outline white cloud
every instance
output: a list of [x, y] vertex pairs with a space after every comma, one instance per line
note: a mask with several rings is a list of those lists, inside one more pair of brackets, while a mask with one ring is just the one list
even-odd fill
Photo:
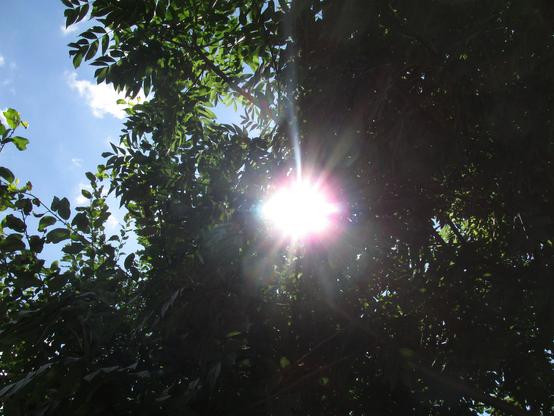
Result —
[[61, 24], [63, 25], [60, 25], [60, 30], [64, 36], [74, 33], [79, 30], [79, 25], [75, 24], [68, 27], [65, 26], [65, 24]]
[[8, 126], [7, 121], [3, 114], [3, 112], [7, 110], [8, 109], [1, 109], [0, 107], [0, 121], [3, 125], [7, 127]]
[[117, 100], [126, 96], [122, 93], [117, 93], [111, 86], [104, 83], [100, 84], [94, 84], [87, 80], [78, 80], [76, 72], [67, 74], [67, 83], [72, 89], [78, 92], [79, 96], [83, 98], [91, 109], [93, 116], [99, 118], [103, 118], [107, 113], [119, 119], [123, 119], [126, 114], [124, 110], [125, 106], [117, 104]]
[[75, 202], [75, 204], [79, 206], [82, 206], [87, 205], [89, 200], [86, 198], [81, 194], [80, 194], [76, 197]]
[[79, 158], [73, 158], [72, 157], [71, 162], [74, 166], [79, 168], [82, 167], [83, 159]]
[[0, 67], [4, 65], [5, 63], [5, 59], [1, 54], [0, 56]]
[[106, 229], [110, 231], [112, 231], [119, 225], [119, 221], [117, 219], [114, 215], [110, 215], [107, 220], [106, 223]]

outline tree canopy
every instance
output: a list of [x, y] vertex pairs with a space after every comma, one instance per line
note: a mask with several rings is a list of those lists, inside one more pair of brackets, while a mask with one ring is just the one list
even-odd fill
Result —
[[[90, 204], [72, 209], [66, 197], [45, 204], [29, 183], [22, 186], [7, 167], [0, 167], [0, 208], [2, 212], [0, 283], [0, 398], [4, 415], [480, 415], [548, 415], [554, 412], [554, 113], [554, 8], [547, 0], [427, 0], [412, 2], [373, 0], [142, 0], [63, 0], [67, 26], [87, 19], [87, 28], [68, 48], [75, 68], [87, 62], [96, 67], [95, 78], [127, 93], [130, 104], [120, 138], [96, 173], [86, 172], [93, 192], [83, 191]], [[298, 244], [281, 241], [266, 229], [256, 210], [274, 182], [287, 175], [298, 174], [331, 182], [344, 205], [336, 237]], [[5, 111], [6, 125], [0, 125], [1, 144], [24, 150], [28, 142], [15, 131], [26, 126], [15, 109]], [[122, 231], [110, 236], [104, 225], [109, 216], [106, 193], [116, 194], [128, 213]], [[213, 111], [220, 102], [242, 113], [240, 124], [220, 124]], [[62, 244], [60, 262], [47, 263], [41, 256], [44, 244]], [[136, 233], [142, 249], [128, 254], [125, 243], [130, 233]], [[135, 100], [141, 91], [148, 99]]]

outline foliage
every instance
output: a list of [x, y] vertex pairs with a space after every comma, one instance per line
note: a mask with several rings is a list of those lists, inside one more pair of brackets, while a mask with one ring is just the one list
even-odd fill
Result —
[[[75, 67], [86, 61], [98, 67], [95, 77], [134, 97], [142, 90], [151, 99], [131, 107], [120, 140], [91, 179], [91, 205], [77, 208], [72, 220], [68, 199], [55, 199], [49, 208], [31, 194], [30, 184], [19, 188], [13, 174], [2, 167], [2, 281], [2, 397], [6, 414], [285, 415], [451, 414], [544, 415], [554, 412], [553, 193], [553, 67], [552, 6], [540, 0], [522, 2], [425, 0], [421, 2], [295, 0], [291, 2], [172, 0], [63, 0], [68, 26], [86, 18], [93, 22], [69, 48]], [[271, 183], [294, 167], [293, 139], [300, 139], [304, 171], [329, 178], [348, 205], [339, 237], [299, 247], [281, 245], [265, 232], [254, 211]], [[103, 225], [108, 216], [102, 184], [105, 180], [124, 205], [143, 249], [122, 259], [122, 236], [106, 237]], [[220, 102], [245, 110], [241, 126], [218, 123], [211, 109]], [[64, 242], [62, 263], [48, 266], [39, 257], [43, 244]], [[2, 140], [24, 150], [27, 142], [12, 135], [21, 118], [10, 109]], [[38, 234], [29, 236], [27, 219], [39, 217]]]

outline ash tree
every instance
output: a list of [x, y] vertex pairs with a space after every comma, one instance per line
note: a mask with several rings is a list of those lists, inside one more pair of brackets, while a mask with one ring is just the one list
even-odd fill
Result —
[[[411, 2], [373, 0], [224, 0], [63, 0], [68, 26], [86, 19], [88, 28], [68, 48], [75, 67], [87, 62], [96, 67], [95, 78], [125, 92], [132, 103], [119, 140], [95, 173], [86, 173], [94, 191], [85, 195], [91, 203], [73, 210], [65, 197], [44, 204], [28, 184], [21, 187], [9, 169], [0, 167], [2, 220], [0, 280], [2, 412], [7, 415], [490, 415], [550, 415], [554, 410], [554, 276], [554, 169], [553, 101], [554, 97], [554, 8], [545, 0], [510, 1], [430, 0]], [[329, 181], [343, 204], [336, 237], [300, 244], [283, 241], [269, 231], [256, 211], [273, 183], [301, 166], [303, 174]], [[110, 213], [105, 203], [106, 191], [117, 195], [128, 213], [121, 233], [110, 236], [103, 227]], [[1, 126], [2, 144], [24, 149], [28, 141], [14, 132], [22, 123], [16, 110], [7, 110], [7, 126]], [[239, 124], [220, 124], [213, 111], [218, 104], [234, 107], [242, 116]], [[40, 258], [43, 244], [63, 244], [61, 261], [49, 264]], [[125, 242], [130, 232], [136, 234], [142, 248], [129, 254]]]

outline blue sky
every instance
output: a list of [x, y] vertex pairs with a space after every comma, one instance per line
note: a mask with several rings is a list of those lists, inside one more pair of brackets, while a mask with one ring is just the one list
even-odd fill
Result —
[[[80, 190], [87, 182], [84, 172], [95, 171], [97, 164], [102, 163], [101, 153], [110, 149], [109, 141], [117, 142], [124, 115], [123, 107], [116, 104], [117, 96], [111, 87], [104, 85], [97, 85], [93, 77], [94, 68], [84, 65], [75, 71], [68, 55], [68, 43], [74, 41], [84, 28], [83, 23], [64, 29], [63, 3], [57, 0], [2, 0], [2, 12], [0, 16], [0, 109], [15, 108], [30, 125], [28, 130], [18, 133], [31, 141], [27, 150], [21, 153], [8, 145], [0, 155], [0, 165], [8, 166], [21, 181], [31, 181], [34, 193], [48, 204], [54, 195], [68, 198], [73, 205], [84, 202], [80, 196]], [[113, 216], [107, 223], [109, 231], [115, 231], [123, 215], [121, 211], [113, 210]], [[238, 120], [238, 115], [233, 114], [230, 109], [218, 108], [217, 114], [227, 122]]]
[[[79, 201], [80, 189], [87, 182], [84, 173], [95, 170], [96, 165], [102, 162], [101, 153], [109, 148], [108, 141], [117, 139], [122, 123], [123, 111], [115, 102], [117, 98], [114, 91], [106, 85], [97, 86], [92, 78], [93, 70], [85, 65], [75, 72], [69, 58], [67, 44], [77, 37], [79, 26], [64, 31], [63, 5], [57, 0], [35, 0], [23, 2], [19, 0], [3, 0], [0, 22], [0, 108], [12, 107], [18, 110], [24, 119], [30, 123], [29, 129], [19, 133], [31, 141], [26, 152], [18, 152], [14, 147], [6, 147], [0, 158], [1, 163], [9, 167], [23, 181], [30, 180], [37, 195], [47, 202], [55, 195], [68, 197], [73, 205]], [[119, 219], [113, 217], [110, 221], [112, 227]]]

